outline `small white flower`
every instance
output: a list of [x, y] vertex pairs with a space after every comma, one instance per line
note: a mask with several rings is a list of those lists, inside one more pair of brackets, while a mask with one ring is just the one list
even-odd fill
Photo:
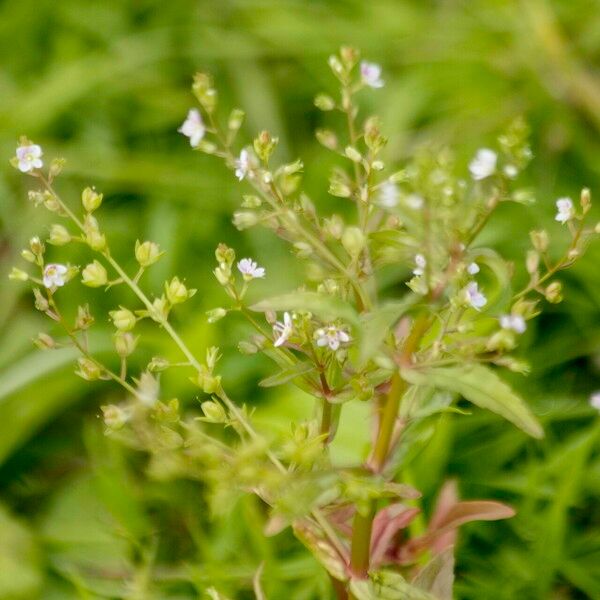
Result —
[[500, 324], [503, 329], [512, 330], [520, 334], [524, 333], [526, 329], [526, 323], [524, 318], [521, 315], [512, 314], [508, 315], [504, 315], [500, 317]]
[[574, 217], [574, 209], [572, 200], [567, 197], [558, 199], [556, 202], [557, 212], [555, 220], [563, 224], [570, 220]]
[[469, 170], [474, 180], [481, 180], [487, 178], [496, 171], [497, 155], [494, 151], [484, 148], [478, 150], [474, 158], [469, 165]]
[[420, 276], [424, 274], [427, 263], [426, 258], [422, 254], [418, 254], [414, 256], [415, 265], [416, 265], [412, 272], [415, 276]]
[[591, 407], [599, 411], [600, 411], [600, 391], [595, 391], [590, 397], [589, 402]]
[[236, 159], [235, 164], [236, 169], [235, 172], [236, 177], [241, 181], [247, 176], [251, 168], [251, 156], [247, 149], [243, 149], [240, 153], [239, 159]]
[[473, 262], [469, 264], [467, 268], [467, 272], [471, 275], [475, 275], [475, 274], [479, 273], [480, 269], [477, 263]]
[[43, 155], [42, 148], [36, 144], [29, 145], [19, 146], [16, 151], [17, 164], [18, 168], [21, 172], [29, 172], [34, 169], [38, 169], [43, 166], [43, 162], [41, 159], [42, 153]]
[[378, 200], [379, 205], [384, 208], [393, 208], [397, 206], [399, 201], [399, 191], [397, 187], [394, 183], [390, 181], [386, 181], [380, 189]]
[[190, 109], [186, 119], [177, 131], [189, 138], [191, 147], [197, 148], [205, 134], [206, 130], [200, 112], [196, 109]]
[[317, 345], [320, 347], [328, 346], [331, 350], [336, 351], [339, 347], [341, 343], [346, 343], [350, 341], [350, 336], [344, 331], [332, 325], [325, 328], [321, 328], [315, 331], [315, 337], [317, 341]]
[[68, 268], [64, 265], [60, 264], [50, 263], [45, 266], [43, 273], [43, 283], [46, 288], [50, 289], [63, 286], [66, 282], [66, 278], [65, 277], [68, 272]]
[[238, 269], [242, 274], [246, 280], [250, 280], [256, 278], [263, 278], [265, 275], [265, 269], [262, 267], [258, 267], [257, 263], [250, 258], [244, 258], [239, 261], [237, 265]]
[[422, 208], [424, 204], [424, 200], [423, 197], [417, 194], [411, 194], [406, 197], [406, 203], [411, 209], [418, 210]]
[[480, 291], [476, 282], [470, 282], [467, 286], [466, 290], [467, 300], [470, 305], [477, 310], [481, 308], [487, 303], [487, 299], [481, 291]]
[[293, 323], [292, 318], [289, 312], [284, 312], [283, 318], [283, 322], [278, 321], [274, 324], [273, 329], [274, 334], [276, 337], [274, 344], [275, 347], [278, 347], [282, 345], [288, 340], [291, 335], [293, 331]]
[[503, 170], [506, 176], [510, 178], [510, 179], [514, 179], [518, 174], [518, 170], [516, 166], [511, 164], [506, 164]]
[[384, 86], [384, 82], [381, 78], [381, 73], [382, 71], [381, 66], [375, 63], [371, 63], [366, 61], [361, 61], [360, 70], [362, 81], [368, 86], [374, 88], [380, 88]]

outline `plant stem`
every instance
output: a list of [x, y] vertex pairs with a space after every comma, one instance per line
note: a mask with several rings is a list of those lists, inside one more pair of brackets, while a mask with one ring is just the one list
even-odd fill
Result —
[[370, 546], [373, 521], [375, 513], [375, 502], [371, 502], [365, 515], [357, 510], [354, 517], [350, 567], [353, 576], [360, 579], [365, 579], [368, 573], [370, 558]]

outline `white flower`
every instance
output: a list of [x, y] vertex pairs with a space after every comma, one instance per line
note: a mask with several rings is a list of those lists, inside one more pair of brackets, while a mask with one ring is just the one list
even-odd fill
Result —
[[316, 330], [315, 335], [316, 340], [319, 347], [327, 346], [334, 351], [338, 349], [341, 343], [346, 343], [350, 341], [350, 336], [344, 331], [332, 325]]
[[235, 162], [235, 168], [236, 166], [235, 174], [239, 181], [244, 179], [248, 174], [251, 168], [251, 156], [247, 149], [243, 149], [240, 153], [239, 158]]
[[63, 286], [66, 282], [66, 275], [69, 269], [64, 265], [60, 264], [50, 263], [45, 266], [43, 273], [43, 283], [45, 287], [49, 289]]
[[34, 144], [29, 145], [19, 146], [16, 151], [17, 165], [19, 170], [25, 173], [42, 167], [44, 162], [40, 159], [43, 153], [40, 145]]
[[381, 78], [382, 69], [379, 64], [362, 61], [360, 65], [360, 70], [362, 81], [368, 86], [374, 88], [380, 88], [384, 86], [384, 82]]
[[288, 340], [291, 335], [293, 331], [293, 325], [292, 318], [289, 312], [284, 312], [283, 318], [283, 322], [278, 321], [274, 324], [273, 329], [274, 334], [276, 337], [274, 344], [275, 347], [278, 347], [282, 345]]
[[414, 258], [416, 267], [412, 271], [414, 275], [419, 276], [424, 274], [427, 263], [426, 258], [421, 254], [417, 254]]
[[571, 199], [567, 197], [558, 199], [556, 202], [557, 212], [555, 220], [563, 224], [572, 219], [574, 215], [573, 203]]
[[473, 179], [476, 180], [481, 180], [487, 178], [496, 171], [497, 155], [494, 151], [484, 148], [478, 150], [475, 157], [468, 166]]
[[503, 329], [512, 330], [520, 334], [524, 333], [526, 329], [526, 323], [524, 318], [521, 315], [512, 314], [508, 315], [504, 315], [500, 317], [500, 324]]
[[516, 166], [511, 164], [506, 164], [503, 170], [505, 174], [505, 175], [511, 179], [515, 178], [518, 174], [518, 170]]
[[258, 267], [257, 263], [250, 258], [244, 258], [239, 261], [237, 265], [238, 269], [242, 274], [246, 280], [250, 280], [256, 278], [263, 278], [265, 275], [265, 269], [262, 267]]
[[478, 289], [478, 284], [475, 282], [471, 282], [467, 285], [466, 290], [467, 300], [470, 305], [477, 310], [483, 307], [487, 302], [487, 300], [483, 293]]
[[467, 268], [467, 272], [471, 275], [475, 275], [475, 274], [479, 273], [480, 269], [477, 263], [473, 262], [469, 264]]
[[379, 205], [384, 208], [393, 208], [398, 205], [399, 197], [399, 191], [397, 187], [394, 183], [390, 181], [386, 181], [380, 189], [379, 198], [378, 196]]
[[600, 391], [598, 391], [593, 393], [590, 397], [589, 402], [591, 407], [599, 411], [600, 411]]
[[205, 134], [206, 130], [200, 112], [196, 109], [190, 109], [186, 119], [177, 131], [189, 138], [191, 147], [197, 148]]
[[406, 197], [406, 203], [411, 209], [418, 210], [422, 208], [424, 203], [424, 199], [420, 195], [416, 194], [411, 194]]

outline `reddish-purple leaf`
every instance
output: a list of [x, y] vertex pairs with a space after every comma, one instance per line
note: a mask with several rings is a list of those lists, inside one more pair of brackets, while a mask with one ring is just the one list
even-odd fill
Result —
[[420, 511], [420, 509], [408, 507], [398, 503], [387, 506], [379, 511], [375, 517], [373, 524], [373, 528], [371, 538], [371, 563], [372, 567], [377, 567], [384, 563], [386, 554], [390, 549], [395, 536], [402, 529], [408, 526], [410, 523]]

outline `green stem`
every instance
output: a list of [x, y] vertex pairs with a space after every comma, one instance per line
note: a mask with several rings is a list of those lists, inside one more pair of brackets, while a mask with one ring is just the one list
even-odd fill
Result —
[[370, 546], [372, 529], [375, 512], [375, 502], [371, 502], [365, 515], [357, 510], [354, 517], [350, 567], [353, 577], [361, 579], [365, 579], [368, 575], [370, 556]]

